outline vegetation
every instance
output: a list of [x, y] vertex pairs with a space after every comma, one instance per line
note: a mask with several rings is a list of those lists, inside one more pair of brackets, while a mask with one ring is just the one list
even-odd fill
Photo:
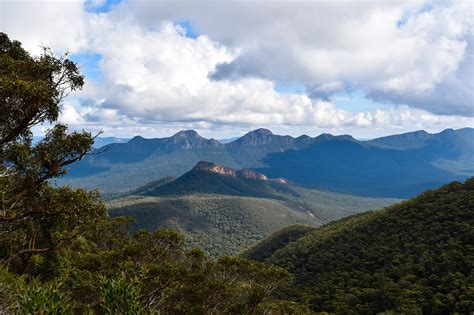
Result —
[[[272, 300], [271, 296], [291, 277], [284, 269], [233, 257], [223, 257], [217, 260], [211, 259], [198, 249], [186, 250], [184, 236], [172, 230], [161, 229], [154, 232], [141, 231], [131, 234], [128, 228], [131, 220], [123, 217], [110, 218], [97, 193], [66, 187], [54, 188], [49, 182], [66, 173], [68, 166], [84, 157], [91, 149], [93, 138], [88, 132], [67, 132], [67, 127], [56, 123], [62, 100], [69, 92], [83, 87], [83, 78], [75, 64], [65, 57], [58, 58], [46, 48], [40, 57], [31, 57], [17, 41], [11, 41], [6, 34], [0, 32], [0, 282], [0, 313], [32, 314], [252, 314], [285, 311], [304, 311], [304, 307], [292, 302]], [[31, 128], [43, 122], [54, 124], [44, 138], [33, 146]]]
[[186, 235], [189, 248], [198, 247], [203, 249], [212, 256], [232, 255], [238, 253], [259, 241], [273, 232], [292, 224], [317, 224], [313, 217], [303, 212], [290, 208], [280, 201], [267, 199], [217, 195], [185, 195], [181, 196], [161, 198], [157, 197], [133, 197], [113, 201], [110, 203], [111, 215], [116, 216], [128, 215], [134, 217], [136, 222], [131, 225], [132, 230], [144, 229], [152, 231], [160, 227], [172, 228], [179, 230]]
[[[383, 312], [431, 314], [470, 313], [474, 311], [474, 276], [472, 272], [474, 265], [473, 253], [474, 249], [474, 177], [464, 183], [454, 182], [433, 191], [428, 191], [413, 199], [382, 210], [358, 215], [337, 221], [315, 230], [282, 247], [278, 237], [274, 237], [250, 251], [248, 256], [285, 268], [296, 277], [281, 296], [309, 304], [314, 311], [321, 312], [372, 314]], [[276, 248], [269, 256], [269, 248]]]
[[168, 178], [150, 183], [130, 192], [129, 196], [121, 195], [121, 199], [110, 201], [109, 207], [113, 216], [128, 215], [136, 218], [136, 223], [132, 225], [132, 229], [146, 229], [152, 231], [160, 227], [174, 228], [184, 232], [188, 238], [190, 247], [198, 246], [213, 256], [237, 254], [274, 232], [289, 225], [302, 224], [317, 226], [358, 212], [376, 209], [398, 201], [393, 199], [365, 198], [306, 189], [292, 184], [241, 178], [202, 171], [193, 170], [174, 180]]
[[199, 171], [193, 169], [177, 179], [169, 182], [163, 185], [159, 184], [152, 188], [149, 184], [143, 187], [149, 187], [145, 192], [139, 192], [139, 194], [152, 196], [182, 195], [187, 194], [214, 194], [240, 196], [267, 198], [276, 198], [281, 199], [280, 194], [294, 194], [288, 185], [279, 184], [275, 182], [228, 176], [206, 171]]
[[[47, 282], [41, 279], [46, 273], [41, 273], [37, 279], [33, 278], [27, 273], [19, 276], [4, 268], [0, 268], [0, 292], [6, 292], [1, 301], [0, 310], [9, 313], [31, 313], [54, 314], [87, 312], [101, 314], [143, 314], [147, 313], [182, 314], [256, 314], [285, 303], [270, 299], [271, 294], [290, 279], [289, 274], [283, 269], [232, 257], [223, 257], [218, 260], [211, 259], [199, 250], [185, 251], [183, 236], [172, 230], [159, 230], [153, 233], [141, 231], [131, 236], [118, 221], [109, 221], [109, 225], [99, 227], [57, 251], [57, 256], [60, 263], [55, 267], [55, 277]], [[295, 303], [294, 307], [300, 307]]]
[[257, 261], [263, 261], [269, 258], [273, 253], [289, 244], [291, 242], [297, 240], [315, 229], [315, 227], [304, 225], [292, 225], [275, 232], [267, 238], [263, 240], [242, 254], [243, 257]]

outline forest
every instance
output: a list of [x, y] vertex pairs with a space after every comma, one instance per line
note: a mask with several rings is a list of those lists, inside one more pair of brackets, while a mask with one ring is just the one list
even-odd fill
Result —
[[323, 227], [310, 230], [296, 227], [277, 233], [248, 251], [242, 256], [285, 268], [295, 279], [284, 290], [280, 297], [295, 300], [308, 305], [314, 312], [373, 314], [389, 311], [397, 313], [424, 314], [468, 314], [474, 311], [473, 269], [474, 237], [474, 177], [462, 182], [453, 182], [435, 190], [430, 190], [414, 198], [381, 210], [361, 214], [329, 223]]

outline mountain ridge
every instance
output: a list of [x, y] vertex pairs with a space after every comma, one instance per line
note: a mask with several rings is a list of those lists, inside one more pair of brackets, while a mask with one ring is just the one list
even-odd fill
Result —
[[[229, 143], [221, 144], [217, 140], [204, 138], [194, 131], [181, 131], [168, 138], [146, 139], [138, 136], [123, 144], [111, 144], [95, 151], [95, 154], [86, 157], [75, 166], [58, 182], [81, 187], [99, 188], [106, 193], [124, 192], [147, 183], [158, 178], [170, 176], [178, 177], [190, 170], [200, 161], [207, 161], [237, 169], [248, 169], [271, 178], [285, 178], [300, 185], [345, 193], [372, 196], [401, 197], [406, 198], [429, 188], [433, 188], [447, 181], [462, 180], [474, 174], [474, 128], [464, 128], [457, 130], [446, 130], [440, 133], [430, 134], [422, 131], [379, 138], [367, 141], [356, 140], [351, 135], [338, 135], [322, 134], [313, 138], [305, 135], [297, 137], [275, 135], [267, 129], [257, 129]], [[388, 179], [381, 182], [380, 178]]]
[[[164, 141], [170, 139], [170, 143], [179, 143], [178, 139], [182, 138], [193, 139], [200, 139], [204, 141], [208, 140], [210, 144], [218, 146], [218, 145], [225, 146], [230, 144], [253, 145], [268, 144], [269, 139], [286, 139], [299, 140], [301, 142], [305, 142], [311, 139], [314, 140], [321, 139], [342, 139], [356, 141], [377, 146], [377, 143], [382, 140], [386, 140], [403, 137], [408, 138], [430, 137], [454, 132], [474, 132], [474, 128], [466, 127], [457, 129], [448, 128], [436, 133], [430, 133], [424, 130], [418, 130], [410, 132], [379, 137], [368, 140], [358, 140], [351, 135], [347, 134], [339, 135], [335, 135], [328, 133], [322, 133], [316, 136], [312, 137], [305, 134], [295, 137], [288, 135], [280, 135], [274, 134], [271, 130], [264, 128], [260, 128], [250, 131], [243, 136], [230, 138], [234, 140], [225, 143], [221, 143], [217, 140], [212, 138], [206, 138], [202, 136], [195, 130], [181, 130], [168, 137], [156, 138], [147, 138], [137, 135], [129, 139], [128, 142], [137, 140], [148, 141], [151, 143], [154, 141]], [[117, 143], [121, 145], [126, 143]]]

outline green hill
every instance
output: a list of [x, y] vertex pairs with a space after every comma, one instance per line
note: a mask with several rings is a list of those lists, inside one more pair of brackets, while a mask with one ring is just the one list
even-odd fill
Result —
[[305, 224], [318, 225], [317, 221], [308, 213], [291, 208], [281, 201], [269, 199], [232, 196], [212, 195], [183, 195], [185, 196], [161, 197], [134, 197], [112, 201], [110, 205], [112, 215], [131, 215], [138, 221], [131, 228], [136, 229], [146, 229], [152, 231], [160, 227], [166, 227], [180, 230], [187, 235], [190, 247], [201, 247], [210, 254], [215, 256], [235, 254], [252, 245], [267, 236], [272, 232], [293, 224]]
[[254, 246], [243, 253], [242, 256], [245, 258], [258, 261], [263, 261], [269, 258], [273, 253], [289, 244], [289, 243], [294, 241], [302, 237], [315, 229], [316, 228], [311, 226], [305, 225], [291, 225], [280, 230], [274, 233]]
[[[472, 272], [474, 264], [474, 177], [464, 183], [454, 182], [433, 191], [428, 191], [417, 197], [382, 210], [358, 215], [331, 223], [306, 234], [285, 246], [269, 245], [272, 241], [278, 243], [278, 238], [268, 240], [247, 252], [247, 256], [281, 266], [293, 273], [295, 278], [283, 296], [305, 302], [315, 311], [320, 311], [353, 314], [375, 314], [386, 311], [415, 314], [448, 314], [453, 313], [466, 314], [474, 312], [474, 276]], [[272, 246], [276, 249], [272, 254], [267, 252]]]
[[179, 229], [188, 236], [189, 245], [201, 247], [213, 255], [234, 254], [238, 253], [278, 230], [293, 224], [302, 224], [316, 226], [353, 214], [375, 209], [396, 202], [396, 199], [366, 198], [332, 193], [302, 188], [281, 179], [273, 180], [249, 170], [237, 170], [206, 162], [200, 162], [191, 171], [176, 179], [168, 178], [152, 182], [110, 201], [109, 206], [112, 215], [131, 215], [137, 220], [130, 228], [154, 230], [160, 227], [167, 227]]
[[214, 194], [240, 196], [282, 199], [281, 194], [295, 194], [288, 184], [282, 179], [283, 183], [272, 180], [268, 180], [264, 175], [256, 173], [250, 170], [235, 170], [231, 168], [221, 166], [210, 162], [200, 161], [193, 169], [175, 180], [166, 182], [160, 181], [146, 185], [139, 189], [134, 194], [153, 196], [182, 195], [187, 194]]

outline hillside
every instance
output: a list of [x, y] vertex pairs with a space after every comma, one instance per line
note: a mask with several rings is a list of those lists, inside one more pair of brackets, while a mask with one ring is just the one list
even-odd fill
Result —
[[139, 194], [151, 196], [181, 195], [186, 194], [214, 194], [240, 196], [276, 198], [278, 192], [284, 192], [291, 193], [287, 185], [280, 183], [279, 180], [269, 180], [266, 176], [247, 169], [236, 170], [232, 168], [226, 167], [210, 162], [200, 161], [193, 169], [175, 180], [169, 182], [164, 185], [156, 185], [152, 190], [151, 186], [145, 193], [139, 193]]
[[393, 199], [366, 198], [330, 193], [307, 189], [288, 183], [281, 179], [271, 179], [249, 170], [238, 170], [207, 162], [201, 161], [190, 171], [177, 179], [169, 178], [153, 182], [121, 195], [119, 199], [113, 200], [108, 204], [112, 215], [131, 215], [137, 220], [132, 229], [144, 229], [153, 230], [162, 226], [176, 228], [188, 235], [190, 246], [200, 246], [213, 255], [235, 254], [276, 231], [292, 224], [301, 224], [317, 226], [352, 214], [374, 209], [398, 201]]
[[[316, 311], [344, 313], [371, 314], [387, 311], [431, 314], [468, 313], [474, 311], [474, 293], [471, 286], [474, 282], [472, 254], [474, 250], [474, 177], [464, 183], [454, 182], [433, 191], [428, 191], [417, 197], [382, 210], [358, 215], [337, 221], [312, 231], [283, 247], [278, 245], [279, 238], [271, 238], [247, 252], [247, 256], [281, 266], [293, 273], [295, 278], [284, 294], [285, 297], [305, 301]], [[276, 248], [272, 254], [268, 248]]]
[[180, 176], [190, 170], [201, 160], [209, 161], [238, 169], [243, 168], [252, 169], [269, 177], [285, 177], [295, 183], [309, 187], [356, 195], [408, 198], [429, 188], [433, 188], [451, 180], [462, 180], [474, 174], [474, 128], [466, 128], [457, 130], [448, 129], [437, 134], [432, 134], [422, 131], [380, 138], [368, 141], [359, 141], [348, 135], [336, 136], [325, 134], [315, 137], [304, 136], [296, 137], [275, 135], [266, 129], [257, 129], [233, 141], [223, 144], [213, 139], [206, 139], [192, 130], [182, 131], [170, 137], [154, 139], [136, 137], [125, 143], [115, 143], [102, 147], [70, 169], [69, 174], [58, 181], [59, 184], [67, 184], [78, 187], [98, 188], [104, 193], [125, 192], [159, 178]]
[[318, 223], [309, 213], [293, 209], [281, 201], [269, 199], [218, 195], [186, 195], [170, 197], [137, 197], [111, 201], [110, 206], [111, 216], [129, 215], [135, 217], [137, 223], [132, 226], [132, 230], [145, 229], [152, 231], [160, 227], [166, 227], [180, 230], [187, 236], [190, 247], [198, 247], [203, 249], [211, 255], [216, 256], [235, 254], [248, 247], [267, 236], [272, 232], [293, 224], [306, 224], [317, 225]]
[[194, 168], [177, 179], [165, 178], [138, 188], [124, 195], [135, 195], [159, 197], [192, 195], [201, 194], [265, 198], [280, 201], [300, 212], [310, 213], [318, 223], [322, 224], [337, 219], [397, 202], [400, 199], [362, 197], [322, 191], [301, 187], [282, 178], [267, 178], [266, 176], [247, 169], [237, 170], [210, 162], [199, 161]]
[[278, 250], [282, 249], [291, 242], [295, 241], [315, 230], [315, 227], [310, 226], [306, 225], [291, 225], [273, 233], [268, 237], [258, 243], [241, 254], [244, 258], [259, 261], [264, 261], [274, 254]]
[[[360, 195], [398, 197], [407, 198], [427, 189], [438, 187], [444, 183], [461, 177], [445, 170], [439, 168], [434, 165], [434, 157], [436, 152], [443, 152], [441, 146], [436, 150], [429, 146], [411, 150], [401, 150], [382, 148], [347, 139], [324, 139], [303, 150], [292, 150], [279, 153], [270, 154], [263, 160], [267, 167], [256, 170], [270, 177], [283, 177], [306, 186]], [[446, 156], [451, 155], [446, 148], [445, 152]]]

